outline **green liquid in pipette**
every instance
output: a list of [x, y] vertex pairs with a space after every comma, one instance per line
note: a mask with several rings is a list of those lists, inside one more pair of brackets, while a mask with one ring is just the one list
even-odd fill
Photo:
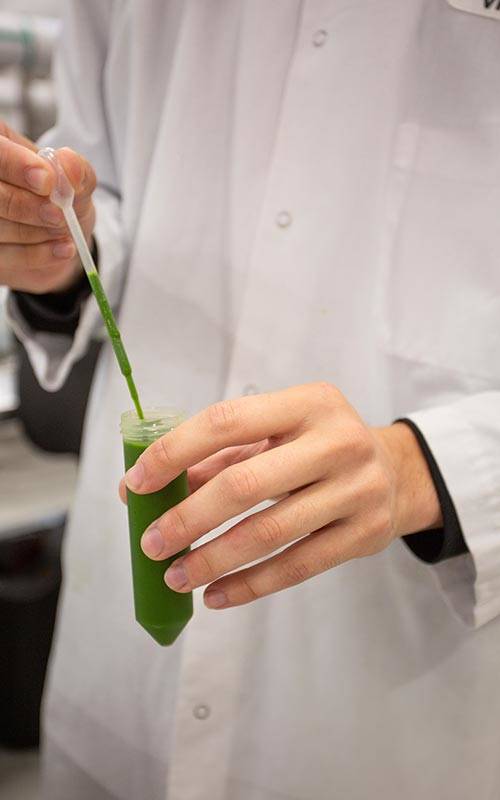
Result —
[[139, 418], [144, 420], [144, 416], [139, 399], [137, 389], [133, 379], [131, 366], [121, 338], [120, 332], [102, 285], [99, 275], [95, 270], [91, 272], [87, 272], [87, 276], [105, 324], [121, 371], [126, 380], [130, 395], [133, 402]]

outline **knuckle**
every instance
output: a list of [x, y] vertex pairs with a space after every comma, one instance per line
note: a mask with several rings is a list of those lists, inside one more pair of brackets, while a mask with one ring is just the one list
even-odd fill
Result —
[[387, 536], [391, 535], [392, 523], [391, 515], [388, 508], [383, 508], [377, 512], [377, 514], [372, 518], [371, 527], [371, 538], [380, 539], [384, 540]]
[[360, 456], [372, 456], [375, 452], [375, 445], [367, 430], [361, 421], [355, 421], [350, 425], [348, 438], [351, 449], [355, 450]]
[[58, 228], [56, 227], [50, 229], [48, 228], [40, 228], [37, 232], [33, 232], [33, 237], [40, 237], [40, 240], [48, 241], [52, 242], [52, 240], [68, 239], [69, 235], [68, 228], [64, 226]]
[[336, 568], [342, 564], [342, 560], [336, 552], [331, 552], [320, 559], [318, 572], [324, 572]]
[[388, 546], [393, 539], [392, 528], [392, 518], [388, 509], [365, 516], [365, 522], [358, 531], [355, 538], [354, 557], [359, 558], [377, 554]]
[[7, 189], [3, 199], [4, 213], [6, 218], [10, 220], [18, 220], [22, 214], [22, 204], [19, 199], [18, 192], [14, 189]]
[[376, 450], [375, 443], [368, 430], [361, 421], [353, 420], [350, 425], [346, 427], [339, 445], [339, 450], [351, 460], [354, 459], [357, 464], [364, 464], [374, 462], [376, 457]]
[[174, 463], [173, 450], [170, 436], [167, 434], [162, 436], [151, 446], [150, 453], [155, 461], [159, 462], [161, 466], [171, 467]]
[[31, 244], [34, 240], [34, 231], [30, 227], [23, 223], [18, 222], [15, 223], [17, 236], [18, 241], [22, 244]]
[[259, 496], [259, 481], [253, 471], [250, 467], [237, 465], [226, 469], [223, 475], [223, 490], [225, 495], [232, 499], [236, 499], [248, 501], [252, 501]]
[[284, 563], [283, 570], [283, 583], [288, 586], [304, 582], [311, 574], [310, 566], [302, 560], [298, 559], [291, 559]]
[[184, 547], [191, 542], [191, 529], [187, 521], [185, 513], [177, 507], [173, 507], [168, 513], [167, 533], [170, 541], [174, 536], [179, 542], [179, 546], [180, 548]]
[[341, 393], [337, 387], [328, 381], [317, 381], [313, 386], [318, 402], [330, 408], [333, 405], [338, 405], [340, 400], [343, 399]]
[[378, 464], [373, 466], [364, 478], [363, 484], [366, 497], [373, 503], [377, 505], [384, 502], [391, 495], [391, 483], [389, 477]]
[[230, 434], [237, 429], [239, 421], [239, 414], [233, 401], [221, 401], [210, 406], [207, 408], [208, 423], [212, 434], [217, 436]]
[[[320, 548], [315, 556], [313, 566], [309, 570], [309, 577], [335, 568], [341, 565], [345, 559], [345, 553], [343, 559], [341, 552], [334, 546], [330, 543], [328, 547], [324, 545]], [[334, 530], [335, 525], [326, 527], [312, 536], [320, 537], [318, 541], [326, 542], [322, 535], [327, 532]]]
[[[0, 139], [0, 175], [4, 178], [8, 177], [9, 169], [9, 164], [8, 153], [5, 139]], [[3, 132], [0, 128], [0, 135], [3, 135]]]
[[264, 515], [260, 517], [258, 515], [250, 528], [251, 534], [255, 542], [260, 547], [264, 546], [267, 550], [271, 550], [277, 547], [283, 542], [284, 536], [282, 525], [275, 515]]
[[[41, 245], [29, 244], [27, 245], [22, 245], [21, 250], [24, 263], [27, 268], [31, 270], [35, 270], [49, 263], [47, 256], [47, 248]], [[54, 276], [48, 275], [48, 279], [50, 279]]]
[[184, 561], [184, 565], [191, 585], [196, 586], [205, 584], [212, 580], [215, 576], [215, 572], [214, 567], [210, 559], [207, 555], [204, 547], [198, 547], [189, 554]]
[[251, 580], [246, 576], [244, 571], [238, 574], [238, 578], [242, 588], [242, 597], [243, 601], [252, 601], [258, 599], [260, 595], [257, 590], [253, 587]]
[[325, 470], [328, 470], [332, 463], [332, 459], [338, 459], [339, 443], [332, 431], [323, 429], [319, 431], [314, 443], [314, 448], [318, 466]]
[[304, 497], [295, 502], [293, 509], [293, 525], [297, 538], [299, 538], [307, 534], [311, 529], [311, 523], [317, 516], [318, 512], [320, 509], [317, 499], [313, 498]]

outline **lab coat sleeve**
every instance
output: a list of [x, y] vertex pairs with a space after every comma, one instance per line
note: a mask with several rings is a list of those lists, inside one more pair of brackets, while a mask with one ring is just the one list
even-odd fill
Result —
[[[40, 146], [62, 147], [68, 146], [84, 155], [93, 164], [99, 182], [94, 197], [97, 215], [94, 233], [99, 253], [99, 270], [101, 279], [112, 305], [116, 307], [119, 301], [124, 277], [125, 250], [121, 219], [120, 188], [107, 126], [104, 94], [106, 64], [114, 3], [103, 3], [99, 0], [88, 0], [84, 3], [72, 0], [65, 3], [65, 19], [55, 64], [55, 75], [58, 103], [58, 118], [56, 126], [43, 137]], [[95, 302], [91, 296], [83, 303], [77, 329], [73, 337], [32, 330], [18, 308], [15, 297], [12, 293], [7, 300], [7, 314], [14, 331], [25, 347], [38, 380], [46, 390], [57, 391], [63, 384], [73, 364], [85, 354], [90, 341], [101, 328], [101, 319]]]
[[435, 565], [431, 567], [448, 603], [456, 614], [467, 624], [478, 627], [500, 615], [500, 391], [490, 391], [459, 399], [445, 406], [423, 410], [407, 415], [419, 428], [426, 440], [440, 469], [454, 503], [469, 552]]

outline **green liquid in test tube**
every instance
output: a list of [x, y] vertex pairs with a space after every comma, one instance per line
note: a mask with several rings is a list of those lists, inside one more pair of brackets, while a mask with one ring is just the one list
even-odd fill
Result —
[[[188, 495], [187, 475], [185, 471], [159, 491], [146, 495], [138, 495], [127, 489], [127, 499], [136, 619], [160, 645], [169, 645], [173, 643], [191, 618], [193, 611], [192, 593], [179, 593], [169, 589], [164, 580], [164, 574], [172, 561], [187, 550], [163, 561], [155, 562], [144, 555], [140, 546], [142, 534], [150, 524]], [[166, 435], [183, 419], [182, 415], [170, 409], [146, 409], [142, 421], [133, 410], [122, 415], [121, 425], [126, 470], [130, 469], [148, 446], [162, 435]]]

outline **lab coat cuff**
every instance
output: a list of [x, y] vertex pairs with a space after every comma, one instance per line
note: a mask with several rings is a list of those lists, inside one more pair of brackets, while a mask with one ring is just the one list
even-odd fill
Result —
[[[84, 356], [92, 339], [104, 337], [104, 328], [97, 305], [93, 297], [89, 296], [81, 305], [78, 324], [73, 336], [54, 332], [34, 330], [22, 313], [15, 293], [10, 293], [7, 300], [7, 317], [14, 332], [24, 346], [40, 385], [47, 391], [58, 391], [64, 383], [74, 363]], [[119, 206], [118, 199], [105, 190], [97, 189], [94, 197], [97, 213], [97, 218], [94, 234], [99, 254], [99, 270], [101, 281], [113, 308], [119, 303], [122, 284], [124, 256], [125, 251], [119, 218]]]
[[500, 491], [500, 458], [498, 437], [493, 435], [488, 424], [481, 426], [477, 423], [483, 409], [487, 418], [492, 405], [490, 401], [483, 403], [472, 397], [448, 406], [420, 411], [406, 415], [420, 430], [428, 443], [445, 481], [453, 501], [469, 552], [435, 565], [431, 568], [449, 606], [467, 625], [479, 627], [500, 614]]
[[419, 531], [403, 536], [403, 541], [418, 558], [426, 563], [436, 564], [458, 555], [468, 552], [454, 504], [442, 475], [430, 447], [417, 426], [410, 419], [400, 419], [396, 421], [407, 425], [412, 431], [418, 443], [425, 460], [439, 500], [443, 522], [442, 527], [438, 529]]

